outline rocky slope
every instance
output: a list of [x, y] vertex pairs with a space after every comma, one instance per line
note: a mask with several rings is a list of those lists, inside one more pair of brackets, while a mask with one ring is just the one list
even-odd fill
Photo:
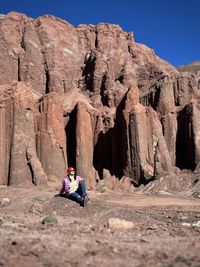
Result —
[[183, 72], [187, 72], [196, 73], [200, 71], [200, 61], [195, 61], [189, 64], [177, 67], [178, 70]]
[[199, 88], [200, 86], [200, 61], [195, 61], [191, 63], [190, 64], [177, 67], [177, 70], [184, 73], [186, 72], [195, 74], [196, 80], [197, 78], [198, 86]]
[[94, 188], [99, 180], [123, 184], [127, 188], [134, 184], [144, 184], [153, 179], [167, 174], [180, 173], [179, 169], [187, 169], [194, 171], [200, 160], [200, 124], [198, 119], [200, 115], [199, 90], [198, 75], [180, 72], [175, 68], [155, 55], [154, 51], [144, 45], [135, 43], [132, 33], [125, 32], [117, 25], [106, 24], [90, 25], [80, 25], [76, 28], [65, 21], [52, 16], [43, 16], [33, 20], [22, 14], [12, 12], [0, 19], [0, 167], [0, 184], [10, 185], [31, 184], [42, 185], [61, 180], [67, 165], [75, 166], [78, 174], [86, 178], [88, 187]]

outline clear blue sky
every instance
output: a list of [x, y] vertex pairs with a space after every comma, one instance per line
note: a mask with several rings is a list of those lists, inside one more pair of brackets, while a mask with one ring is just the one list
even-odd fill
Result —
[[134, 33], [136, 42], [143, 43], [154, 49], [157, 55], [176, 66], [180, 65], [184, 65], [196, 60], [200, 60], [200, 0], [97, 0], [34, 0], [0, 0], [0, 13], [6, 14], [11, 11], [16, 11], [24, 13], [29, 16], [35, 18], [44, 14], [51, 14], [64, 19], [75, 26], [84, 23], [89, 24], [96, 24], [103, 22], [119, 24], [125, 31], [133, 31]]

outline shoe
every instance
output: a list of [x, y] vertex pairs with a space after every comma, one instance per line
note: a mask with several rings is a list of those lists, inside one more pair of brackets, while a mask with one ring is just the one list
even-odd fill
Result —
[[82, 199], [81, 206], [86, 207], [88, 203], [88, 198], [87, 194], [86, 194], [82, 196]]

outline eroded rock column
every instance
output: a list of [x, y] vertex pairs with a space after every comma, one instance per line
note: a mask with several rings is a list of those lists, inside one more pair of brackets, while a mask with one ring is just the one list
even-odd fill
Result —
[[5, 104], [0, 104], [0, 167], [0, 184], [6, 184], [7, 181], [6, 180], [7, 175], [6, 174], [6, 132], [5, 130], [6, 126], [5, 117], [6, 119], [5, 108]]
[[87, 186], [90, 188], [94, 188], [94, 187], [96, 183], [95, 178], [95, 174], [93, 166], [93, 133], [91, 119], [90, 114], [88, 108], [85, 103], [79, 102], [78, 101], [77, 108], [77, 116], [76, 137], [76, 164], [77, 174], [81, 176], [86, 179]]
[[47, 95], [46, 95], [40, 99], [37, 105], [38, 111], [35, 115], [36, 127], [36, 142], [37, 154], [39, 159], [48, 178], [58, 179], [62, 179], [66, 172], [67, 161], [66, 158], [66, 140], [64, 128], [63, 115], [63, 108], [61, 99], [57, 93], [53, 92]]
[[127, 153], [126, 157], [127, 161], [125, 171], [124, 169], [124, 174], [132, 179], [134, 182], [139, 183], [146, 181], [150, 179], [156, 174], [160, 174], [164, 171], [170, 171], [171, 167], [171, 162], [168, 150], [166, 144], [165, 140], [162, 133], [162, 127], [158, 119], [156, 112], [151, 108], [142, 106], [139, 102], [139, 94], [137, 86], [133, 85], [127, 94], [127, 98], [124, 113], [124, 117], [126, 122], [127, 134]]
[[12, 88], [10, 98], [11, 103], [13, 106], [13, 120], [10, 121], [12, 131], [11, 135], [10, 158], [10, 167], [8, 181], [9, 185], [32, 185], [32, 175], [30, 167], [27, 160], [26, 154], [26, 150], [29, 143], [35, 144], [34, 124], [33, 115], [33, 108], [35, 100], [32, 93], [32, 90], [28, 84], [24, 83], [15, 83]]

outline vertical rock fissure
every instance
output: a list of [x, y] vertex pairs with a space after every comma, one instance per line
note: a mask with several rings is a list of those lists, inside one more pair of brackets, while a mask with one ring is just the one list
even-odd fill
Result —
[[11, 185], [10, 184], [10, 182], [11, 178], [10, 180], [11, 174], [11, 154], [12, 148], [12, 144], [11, 142], [9, 153], [9, 160], [8, 171], [7, 186]]
[[[26, 22], [22, 31], [21, 41], [20, 43], [21, 47], [24, 51], [25, 54], [26, 50], [25, 43], [24, 39], [26, 28]], [[17, 65], [18, 63], [18, 81], [22, 81], [21, 74], [21, 61], [20, 56], [22, 55], [19, 55], [17, 61], [18, 59]]]
[[18, 57], [18, 81], [21, 81], [21, 72], [20, 61], [20, 57]]
[[136, 118], [135, 114], [131, 114], [130, 116], [129, 131], [130, 153], [131, 167], [131, 177], [135, 182], [140, 180], [141, 174], [140, 165], [139, 152], [138, 135], [137, 123], [135, 122]]
[[93, 91], [94, 91], [94, 77], [95, 63], [96, 59], [94, 55], [92, 54], [94, 53], [91, 53], [85, 64], [85, 68], [83, 70], [82, 76], [84, 77], [86, 90]]
[[148, 94], [141, 97], [140, 98], [140, 103], [145, 106], [149, 106], [153, 108], [156, 111], [157, 110], [160, 98], [160, 94], [161, 90], [160, 87], [159, 87], [156, 85], [154, 90], [152, 91]]
[[12, 102], [11, 105], [11, 120], [12, 120], [10, 124], [11, 126], [10, 142], [9, 153], [9, 157], [8, 170], [7, 185], [8, 186], [10, 185], [11, 179], [11, 169], [12, 165], [11, 167], [12, 161], [12, 148], [13, 144], [14, 128], [14, 122], [15, 124], [14, 120], [13, 115], [14, 117], [14, 111], [13, 113], [14, 107]]
[[93, 164], [94, 168], [98, 171], [98, 174], [101, 180], [103, 177], [103, 170], [105, 169], [109, 170], [110, 174], [115, 175], [116, 175], [116, 169], [117, 168], [113, 167], [112, 160], [112, 153], [113, 149], [112, 144], [113, 133], [113, 129], [109, 129], [106, 133], [104, 133], [101, 131], [98, 136], [98, 140], [97, 143], [94, 148], [93, 160]]
[[157, 109], [160, 97], [160, 95], [161, 89], [158, 87], [156, 87], [155, 90], [155, 92], [152, 92], [150, 95], [150, 106], [155, 110]]
[[5, 180], [7, 178], [6, 175], [6, 140], [6, 122], [5, 105], [1, 105], [1, 102], [0, 104], [0, 167], [1, 165], [0, 172], [0, 182], [1, 184], [5, 184], [6, 183]]
[[95, 34], [96, 32], [95, 45], [95, 49], [99, 50], [98, 49], [98, 33], [97, 28], [96, 26], [96, 30]]
[[45, 75], [46, 79], [45, 88], [45, 94], [48, 94], [50, 91], [50, 76], [48, 66], [46, 61], [45, 63]]
[[177, 119], [178, 127], [176, 143], [176, 166], [180, 168], [181, 169], [187, 169], [194, 170], [196, 165], [195, 162], [195, 150], [194, 137], [192, 123], [191, 118], [192, 116], [190, 108], [187, 105], [183, 110], [179, 112]]
[[[93, 159], [93, 165], [94, 167], [97, 171], [100, 178], [100, 179], [104, 178], [102, 177], [103, 175], [103, 164], [104, 160], [103, 147], [104, 146], [103, 139], [103, 132], [101, 131], [98, 135], [97, 143], [96, 144], [94, 148]], [[99, 157], [100, 153], [102, 155], [102, 159], [100, 162]]]
[[66, 149], [67, 147], [67, 158], [68, 166], [73, 166], [75, 169], [76, 165], [76, 133], [77, 115], [77, 105], [74, 110], [70, 113], [69, 118], [69, 120], [65, 128], [65, 129], [67, 144]]
[[41, 24], [40, 20], [37, 20], [37, 21], [34, 26], [35, 26], [35, 30], [37, 34], [41, 49], [41, 54], [44, 67], [45, 83], [45, 94], [47, 94], [51, 92], [50, 86], [50, 82], [51, 76], [49, 70], [49, 68], [47, 58], [46, 52], [44, 46], [42, 37], [40, 33], [40, 28]]
[[124, 111], [125, 107], [126, 97], [123, 97], [118, 106], [117, 107], [116, 111], [115, 130], [116, 136], [115, 151], [117, 151], [115, 154], [115, 159], [116, 163], [115, 165], [118, 176], [120, 179], [124, 174], [125, 176], [125, 171], [127, 164], [128, 159], [127, 158], [128, 141], [127, 138], [127, 126], [124, 115]]
[[103, 105], [104, 106], [108, 106], [108, 99], [106, 93], [105, 95], [106, 87], [106, 82], [107, 76], [105, 73], [102, 78], [101, 86], [100, 89], [101, 101]]
[[124, 72], [125, 74], [125, 69], [123, 68], [119, 73], [116, 78], [115, 81], [115, 82], [118, 81], [123, 85], [125, 77], [123, 76], [125, 76]]
[[[28, 165], [31, 175], [32, 179], [32, 183], [35, 185], [37, 185], [37, 183], [35, 179], [33, 170], [31, 164], [28, 162], [27, 165]], [[27, 160], [28, 161], [28, 158]]]

